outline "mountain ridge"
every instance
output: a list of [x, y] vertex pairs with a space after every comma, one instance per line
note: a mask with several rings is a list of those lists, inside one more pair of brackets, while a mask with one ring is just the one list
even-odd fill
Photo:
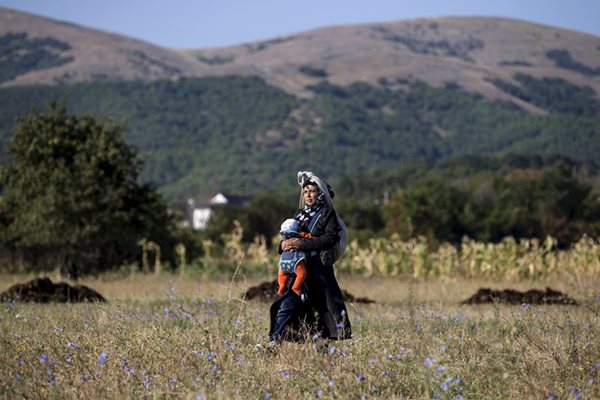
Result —
[[[260, 77], [269, 83], [299, 97], [312, 96], [308, 86], [325, 80], [332, 84], [346, 86], [355, 82], [365, 82], [376, 85], [386, 80], [388, 89], [402, 89], [406, 80], [415, 81], [421, 80], [437, 88], [451, 81], [467, 91], [480, 94], [487, 98], [510, 101], [529, 112], [543, 114], [543, 110], [501, 90], [490, 81], [497, 80], [512, 81], [515, 73], [526, 73], [537, 78], [544, 77], [564, 79], [577, 85], [592, 87], [596, 94], [600, 94], [600, 38], [586, 33], [503, 17], [439, 17], [324, 27], [256, 42], [250, 42], [232, 46], [201, 49], [179, 49], [165, 48], [125, 36], [8, 9], [0, 8], [0, 36], [24, 31], [31, 37], [52, 37], [70, 44], [71, 49], [62, 53], [73, 61], [56, 67], [31, 71], [4, 82], [0, 82], [0, 86], [70, 83], [103, 80], [152, 80], [235, 75]], [[591, 76], [580, 73], [583, 68], [598, 73]], [[561, 64], [549, 54], [556, 54], [564, 59]]]

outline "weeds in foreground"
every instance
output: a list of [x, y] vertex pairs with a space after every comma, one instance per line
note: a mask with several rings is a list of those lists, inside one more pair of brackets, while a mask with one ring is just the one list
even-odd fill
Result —
[[600, 398], [600, 299], [584, 299], [583, 306], [486, 306], [468, 307], [433, 301], [425, 302], [411, 295], [395, 303], [349, 306], [355, 335], [352, 340], [323, 344], [316, 339], [300, 344], [285, 343], [274, 353], [258, 350], [255, 344], [267, 342], [268, 304], [241, 301], [233, 280], [215, 297], [203, 288], [181, 295], [175, 283], [160, 286], [162, 292], [142, 301], [124, 296], [105, 304], [23, 304], [5, 303], [0, 305], [0, 398], [99, 398], [152, 397], [200, 399], [369, 398], [469, 399], [480, 398]]

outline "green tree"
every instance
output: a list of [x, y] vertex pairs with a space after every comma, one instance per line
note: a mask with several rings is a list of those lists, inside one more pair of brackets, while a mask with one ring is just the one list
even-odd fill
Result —
[[584, 225], [599, 221], [586, 218], [587, 207], [593, 208], [593, 198], [590, 194], [592, 190], [591, 186], [581, 183], [574, 177], [570, 168], [564, 163], [558, 163], [543, 174], [538, 182], [540, 196], [539, 194], [538, 216], [544, 235], [552, 236], [558, 240], [559, 245], [567, 245], [576, 240], [585, 232], [589, 229]]
[[434, 177], [420, 182], [400, 191], [384, 209], [386, 220], [386, 229], [389, 234], [397, 233], [403, 238], [424, 236], [433, 241], [446, 241], [456, 243], [467, 233], [461, 222], [461, 214], [466, 201], [465, 195], [455, 188]]
[[10, 162], [0, 169], [0, 181], [5, 188], [1, 208], [4, 233], [1, 238], [4, 249], [19, 254], [27, 269], [44, 269], [58, 267], [73, 275], [103, 270], [133, 259], [138, 249], [137, 243], [142, 238], [150, 238], [155, 241], [166, 236], [169, 223], [166, 205], [151, 187], [137, 182], [141, 164], [134, 148], [124, 142], [121, 128], [110, 121], [68, 115], [63, 105], [53, 103], [47, 114], [34, 113], [20, 119], [8, 146]]

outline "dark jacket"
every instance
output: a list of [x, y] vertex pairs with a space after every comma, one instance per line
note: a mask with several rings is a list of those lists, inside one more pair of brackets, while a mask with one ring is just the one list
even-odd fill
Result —
[[[313, 238], [305, 239], [305, 246], [300, 249], [307, 253], [307, 259], [306, 263], [307, 275], [304, 285], [308, 298], [306, 303], [299, 302], [299, 297], [289, 289], [283, 296], [277, 297], [271, 307], [271, 334], [277, 327], [277, 314], [284, 302], [295, 304], [294, 314], [288, 323], [286, 339], [291, 340], [303, 340], [306, 335], [312, 335], [316, 333], [322, 338], [337, 339], [346, 339], [351, 337], [351, 327], [341, 290], [335, 277], [333, 265], [324, 265], [320, 256], [321, 251], [332, 249], [338, 241], [340, 228], [335, 213], [325, 209], [311, 231]], [[301, 330], [306, 327], [308, 331]]]

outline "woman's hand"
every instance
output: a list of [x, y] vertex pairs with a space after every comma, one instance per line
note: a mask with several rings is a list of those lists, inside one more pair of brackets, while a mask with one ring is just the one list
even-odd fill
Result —
[[283, 251], [293, 251], [300, 250], [304, 242], [302, 239], [298, 238], [291, 238], [283, 241], [281, 246]]

